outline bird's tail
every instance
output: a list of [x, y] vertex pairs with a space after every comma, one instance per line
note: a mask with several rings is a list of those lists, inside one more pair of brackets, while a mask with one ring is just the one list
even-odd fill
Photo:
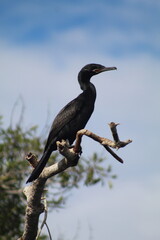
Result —
[[38, 164], [31, 174], [27, 181], [25, 182], [27, 183], [31, 182], [37, 179], [43, 170], [50, 156], [52, 151], [48, 151], [44, 152], [44, 153], [42, 157], [38, 163]]

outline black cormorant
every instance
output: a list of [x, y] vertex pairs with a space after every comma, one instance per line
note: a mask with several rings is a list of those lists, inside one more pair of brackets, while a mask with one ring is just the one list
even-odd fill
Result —
[[71, 145], [74, 141], [76, 136], [77, 131], [83, 129], [88, 121], [94, 109], [94, 105], [96, 97], [96, 90], [94, 85], [90, 81], [91, 77], [105, 71], [116, 70], [116, 67], [106, 67], [99, 64], [88, 64], [82, 68], [78, 75], [78, 80], [81, 88], [83, 92], [76, 98], [67, 104], [58, 114], [54, 120], [49, 133], [48, 139], [46, 143], [43, 155], [38, 164], [27, 181], [27, 183], [37, 179], [40, 174], [45, 166], [52, 152], [57, 150], [56, 141], [60, 141], [63, 139], [68, 140]]

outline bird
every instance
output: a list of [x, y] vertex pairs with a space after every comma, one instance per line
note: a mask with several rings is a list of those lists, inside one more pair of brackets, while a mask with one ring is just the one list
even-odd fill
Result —
[[84, 128], [91, 116], [94, 110], [94, 106], [96, 98], [96, 89], [94, 85], [90, 81], [91, 77], [106, 71], [115, 70], [118, 68], [114, 67], [106, 67], [100, 64], [91, 63], [84, 66], [80, 71], [78, 75], [78, 80], [82, 93], [75, 98], [66, 105], [58, 114], [55, 118], [52, 124], [44, 150], [43, 154], [38, 164], [32, 172], [26, 183], [32, 182], [38, 178], [45, 166], [50, 156], [53, 151], [57, 150], [56, 141], [67, 140], [71, 146], [72, 142], [73, 143], [76, 137], [76, 133], [80, 130]]

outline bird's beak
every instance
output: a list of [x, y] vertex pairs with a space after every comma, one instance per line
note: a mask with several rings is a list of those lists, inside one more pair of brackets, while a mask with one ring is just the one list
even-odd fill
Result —
[[99, 72], [109, 71], [113, 70], [117, 70], [117, 68], [115, 67], [105, 67], [101, 69], [100, 68]]
[[97, 69], [94, 70], [97, 74], [102, 72], [114, 70], [118, 70], [117, 69], [116, 67], [103, 67], [105, 68]]

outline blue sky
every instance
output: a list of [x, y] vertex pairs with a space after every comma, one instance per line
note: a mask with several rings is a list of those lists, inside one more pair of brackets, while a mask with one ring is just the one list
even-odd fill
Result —
[[[129, 54], [133, 52], [148, 52], [151, 54], [160, 54], [158, 45], [159, 33], [158, 29], [160, 17], [159, 14], [159, 5], [158, 1], [127, 1], [122, 1], [67, 1], [67, 5], [65, 1], [14, 1], [1, 1], [1, 34], [2, 38], [6, 38], [11, 43], [23, 45], [36, 44], [46, 44], [52, 39], [53, 43], [55, 38], [57, 39], [58, 35], [74, 29], [80, 29], [87, 33], [89, 40], [93, 46], [104, 52], [108, 51], [112, 54], [122, 55], [127, 53]], [[109, 50], [107, 43], [113, 36], [115, 44]], [[120, 34], [123, 39], [116, 38], [115, 34]], [[95, 42], [95, 36], [96, 38], [96, 45]], [[106, 41], [106, 46], [104, 46]]]
[[[67, 203], [67, 208], [49, 215], [49, 225], [56, 238], [61, 231], [68, 239], [73, 239], [76, 229], [80, 229], [76, 240], [82, 239], [88, 240], [91, 233], [94, 240], [98, 239], [149, 240], [160, 240], [160, 234], [159, 226], [160, 220], [160, 193], [159, 188], [160, 180], [159, 171], [160, 167], [159, 154], [159, 130], [160, 112], [159, 107], [160, 93], [160, 33], [159, 29], [160, 17], [160, 2], [155, 0], [91, 1], [61, 1], [0, 1], [0, 61], [1, 69], [0, 73], [1, 89], [0, 113], [4, 116], [4, 125], [8, 126], [11, 120], [11, 113], [15, 102], [22, 97], [25, 105], [24, 122], [25, 127], [39, 124], [39, 133], [43, 130], [46, 120], [50, 124], [57, 113], [66, 103], [78, 95], [81, 91], [77, 82], [78, 71], [87, 63], [96, 62], [108, 66], [116, 66], [118, 70], [113, 72], [104, 73], [93, 78], [93, 82], [97, 89], [97, 97], [95, 111], [87, 126], [88, 129], [102, 136], [110, 137], [110, 133], [106, 123], [113, 121], [122, 123], [118, 128], [121, 139], [133, 138], [133, 143], [124, 149], [120, 149], [118, 153], [125, 162], [122, 166], [107, 154], [107, 164], [112, 164], [114, 172], [118, 175], [118, 180], [115, 181], [113, 190], [109, 190], [107, 186], [90, 188], [83, 187], [73, 192]], [[107, 153], [98, 145], [85, 137], [83, 141], [83, 156], [88, 157], [95, 151], [103, 155]], [[21, 107], [20, 100], [12, 117], [12, 123], [17, 122]]]

